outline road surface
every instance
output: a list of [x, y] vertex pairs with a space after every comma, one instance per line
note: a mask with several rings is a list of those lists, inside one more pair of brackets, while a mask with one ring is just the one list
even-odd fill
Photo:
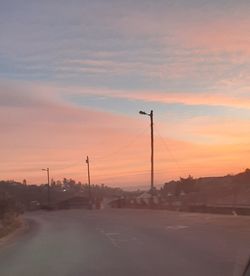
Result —
[[50, 212], [42, 211], [25, 214], [25, 219], [28, 223], [29, 228], [8, 241], [0, 243], [0, 276], [7, 276], [94, 276], [98, 275], [105, 276], [172, 276], [176, 275], [199, 276], [239, 276], [250, 254], [250, 217], [179, 213], [175, 212], [147, 210], [127, 210], [115, 209], [98, 211], [84, 210], [70, 210]]

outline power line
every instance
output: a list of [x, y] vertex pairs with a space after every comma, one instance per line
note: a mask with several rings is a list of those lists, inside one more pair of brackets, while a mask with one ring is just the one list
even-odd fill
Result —
[[116, 150], [108, 154], [107, 154], [100, 156], [95, 157], [92, 159], [99, 161], [97, 160], [101, 160], [108, 159], [108, 158], [118, 154], [119, 153], [120, 153], [124, 150], [129, 150], [127, 149], [132, 147], [131, 146], [135, 144], [138, 140], [139, 137], [147, 131], [147, 128], [145, 128], [141, 130], [135, 137], [133, 135], [133, 139], [132, 139], [126, 144], [122, 146]]
[[185, 174], [183, 170], [180, 165], [179, 161], [175, 158], [172, 152], [167, 144], [165, 140], [160, 133], [158, 129], [158, 127], [156, 124], [156, 130], [157, 134], [161, 141], [164, 146], [168, 152], [170, 156], [176, 165], [178, 170], [180, 171], [178, 172], [182, 175], [186, 175]]
[[140, 171], [136, 172], [128, 172], [116, 174], [111, 174], [111, 176], [107, 175], [97, 175], [96, 178], [100, 178], [104, 180], [109, 179], [113, 180], [121, 177], [126, 177], [140, 175], [146, 175], [150, 172], [148, 171], [143, 171], [139, 172]]

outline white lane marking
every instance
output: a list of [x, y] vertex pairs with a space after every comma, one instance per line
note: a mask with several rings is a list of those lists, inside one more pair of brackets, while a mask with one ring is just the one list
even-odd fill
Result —
[[97, 227], [96, 230], [97, 230], [107, 238], [111, 243], [114, 247], [119, 248], [120, 248], [120, 243], [128, 242], [133, 241], [133, 242], [138, 241], [137, 237], [127, 237], [127, 238], [123, 236], [123, 234], [116, 232], [105, 232], [105, 230]]
[[166, 226], [165, 229], [170, 230], [177, 230], [189, 228], [189, 226], [183, 225], [169, 225], [171, 226]]
[[104, 233], [107, 235], [112, 236], [116, 236], [121, 234], [119, 233], [115, 233], [112, 232], [108, 233]]
[[121, 233], [111, 232], [105, 232], [104, 229], [100, 228], [96, 228], [96, 230], [97, 230], [107, 238], [111, 243], [114, 247], [119, 248], [119, 247], [117, 240], [113, 237], [115, 236], [119, 236], [120, 234]]
[[[105, 233], [104, 231], [104, 234], [106, 237], [111, 243], [114, 247], [119, 248], [119, 246], [116, 239], [113, 238], [112, 235], [109, 235], [114, 233]], [[119, 235], [117, 232], [116, 235]]]

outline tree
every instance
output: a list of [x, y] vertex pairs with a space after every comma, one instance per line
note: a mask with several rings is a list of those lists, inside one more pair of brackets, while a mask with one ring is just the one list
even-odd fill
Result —
[[186, 193], [194, 192], [196, 190], [195, 187], [196, 182], [194, 178], [190, 175], [186, 178], [180, 178], [180, 185], [181, 191], [185, 192]]

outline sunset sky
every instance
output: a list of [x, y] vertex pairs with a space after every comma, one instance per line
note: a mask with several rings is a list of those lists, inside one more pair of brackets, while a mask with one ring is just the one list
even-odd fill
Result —
[[155, 116], [155, 176], [157, 186], [169, 180], [190, 175], [195, 177], [230, 174], [238, 172], [250, 166], [250, 2], [241, 0], [130, 0], [66, 0], [9, 0], [0, 2], [0, 145], [0, 179], [27, 180], [28, 184], [46, 182], [46, 174], [40, 170], [49, 166], [53, 179], [72, 178], [83, 182], [87, 181], [85, 157], [90, 155], [92, 183], [124, 187], [146, 185], [150, 183], [150, 137], [149, 118], [138, 114], [139, 110], [149, 111], [153, 108]]

